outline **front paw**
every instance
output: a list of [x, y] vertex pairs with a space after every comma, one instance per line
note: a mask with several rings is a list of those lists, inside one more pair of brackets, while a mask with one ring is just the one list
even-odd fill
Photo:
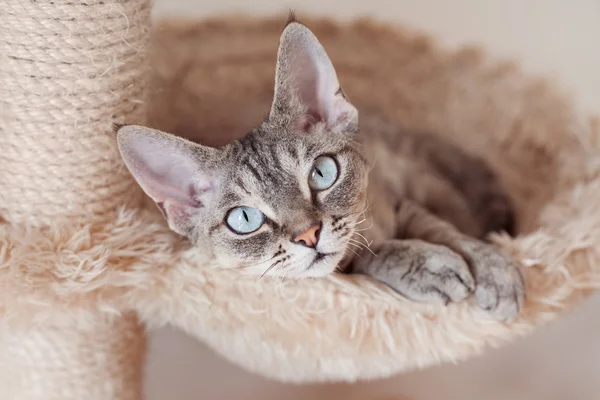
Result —
[[401, 284], [405, 290], [406, 296], [416, 301], [431, 303], [440, 303], [446, 305], [452, 302], [458, 302], [468, 297], [473, 291], [475, 287], [475, 282], [468, 265], [462, 257], [448, 248], [441, 246], [431, 246], [430, 250], [422, 255], [422, 258], [417, 258], [415, 262], [421, 261], [420, 265], [405, 275]]
[[364, 258], [355, 263], [355, 272], [364, 273], [386, 284], [399, 293], [413, 301], [440, 304], [446, 304], [463, 300], [471, 294], [475, 287], [475, 282], [467, 263], [459, 254], [446, 247], [423, 242], [416, 240], [408, 240], [400, 242], [389, 242], [378, 248], [377, 257]]
[[516, 262], [513, 258], [491, 245], [477, 242], [466, 245], [466, 250], [463, 255], [471, 265], [476, 284], [474, 295], [477, 305], [488, 312], [497, 319], [504, 321], [511, 321], [518, 316], [523, 306], [525, 298], [525, 282]]

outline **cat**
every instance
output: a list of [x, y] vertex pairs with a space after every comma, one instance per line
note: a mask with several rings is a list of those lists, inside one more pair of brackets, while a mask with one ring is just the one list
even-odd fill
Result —
[[158, 205], [172, 230], [186, 237], [225, 268], [237, 268], [251, 274], [296, 278], [325, 276], [338, 270], [371, 276], [413, 301], [446, 304], [463, 300], [472, 294], [477, 305], [499, 320], [512, 320], [520, 313], [525, 297], [525, 283], [514, 259], [483, 240], [489, 232], [512, 230], [513, 214], [510, 200], [485, 162], [432, 135], [405, 132], [375, 116], [362, 119], [359, 135], [358, 112], [340, 86], [335, 70], [325, 50], [311, 31], [292, 17], [281, 34], [276, 67], [274, 95], [271, 108], [263, 123], [243, 137], [219, 148], [207, 147], [164, 132], [136, 125], [124, 125], [117, 132], [118, 146], [126, 166], [146, 194]]

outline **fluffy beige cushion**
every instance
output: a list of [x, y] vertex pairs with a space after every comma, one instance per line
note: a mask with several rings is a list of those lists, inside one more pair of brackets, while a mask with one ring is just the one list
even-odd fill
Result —
[[[124, 209], [108, 219], [80, 224], [57, 223], [43, 230], [32, 230], [21, 224], [5, 225], [0, 232], [0, 314], [9, 327], [31, 322], [72, 320], [93, 326], [95, 312], [120, 313], [133, 310], [152, 325], [171, 323], [194, 335], [234, 362], [250, 370], [277, 379], [296, 382], [374, 378], [445, 361], [464, 359], [528, 333], [571, 307], [600, 284], [600, 212], [597, 207], [600, 191], [598, 125], [579, 117], [565, 97], [546, 82], [525, 76], [512, 65], [492, 62], [470, 48], [454, 53], [441, 52], [427, 39], [365, 21], [345, 25], [319, 20], [303, 19], [328, 50], [347, 94], [362, 113], [379, 113], [403, 127], [437, 133], [486, 159], [497, 171], [516, 203], [520, 236], [514, 240], [496, 236], [495, 242], [515, 255], [523, 264], [529, 294], [522, 316], [511, 325], [492, 321], [467, 301], [444, 308], [410, 303], [365, 277], [336, 275], [323, 279], [281, 282], [242, 276], [240, 272], [219, 270], [171, 232], [153, 209]], [[196, 24], [168, 23], [156, 28], [151, 57], [154, 69], [147, 115], [151, 126], [213, 144], [223, 143], [246, 132], [266, 115], [271, 100], [277, 44], [286, 18], [247, 20], [229, 18]]]

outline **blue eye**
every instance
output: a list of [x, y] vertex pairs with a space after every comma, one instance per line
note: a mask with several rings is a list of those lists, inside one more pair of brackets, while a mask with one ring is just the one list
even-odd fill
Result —
[[227, 225], [235, 232], [239, 234], [245, 234], [254, 232], [261, 227], [264, 222], [264, 215], [259, 210], [244, 206], [240, 206], [230, 211], [226, 219]]
[[314, 190], [325, 190], [332, 186], [335, 182], [338, 176], [338, 170], [336, 161], [332, 157], [322, 156], [316, 159], [308, 179], [309, 187]]

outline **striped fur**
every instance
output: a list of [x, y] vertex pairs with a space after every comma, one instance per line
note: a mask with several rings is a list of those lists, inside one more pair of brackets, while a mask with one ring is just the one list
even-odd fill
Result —
[[[292, 20], [284, 30], [279, 48], [274, 97], [270, 113], [263, 123], [243, 137], [219, 149], [212, 149], [166, 134], [139, 127], [121, 129], [118, 137], [126, 163], [142, 187], [161, 207], [174, 230], [185, 235], [211, 255], [225, 268], [236, 268], [252, 274], [295, 278], [327, 275], [341, 265], [350, 271], [370, 275], [415, 301], [442, 302], [459, 301], [472, 294], [479, 305], [500, 319], [512, 319], [520, 312], [524, 299], [524, 283], [515, 261], [482, 240], [490, 231], [514, 230], [511, 203], [486, 163], [431, 135], [405, 132], [375, 116], [363, 119], [359, 135], [358, 113], [342, 90], [333, 67], [322, 46], [307, 28]], [[265, 216], [265, 223], [254, 233], [239, 235], [228, 228], [225, 219], [230, 210], [241, 205], [259, 209]], [[316, 158], [325, 155], [334, 157], [340, 173], [332, 187], [320, 192], [309, 189], [308, 178]], [[292, 241], [293, 235], [321, 223], [318, 245], [313, 249]], [[161, 155], [165, 160], [144, 156], [144, 152]], [[164, 192], [163, 186], [174, 192]]]

